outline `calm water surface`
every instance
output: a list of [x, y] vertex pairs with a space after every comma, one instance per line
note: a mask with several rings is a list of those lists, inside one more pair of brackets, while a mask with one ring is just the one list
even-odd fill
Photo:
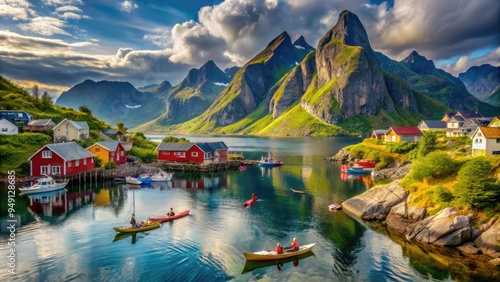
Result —
[[[200, 175], [176, 172], [172, 181], [138, 189], [115, 183], [90, 183], [80, 186], [69, 186], [67, 190], [30, 196], [17, 196], [16, 201], [16, 213], [23, 223], [16, 235], [16, 275], [7, 274], [8, 235], [0, 235], [1, 281], [255, 281], [449, 281], [464, 277], [446, 269], [438, 259], [414, 246], [400, 245], [387, 236], [364, 225], [342, 211], [332, 212], [328, 210], [328, 204], [342, 201], [365, 191], [370, 183], [370, 178], [349, 179], [340, 174], [340, 166], [324, 160], [343, 147], [361, 141], [356, 138], [291, 138], [217, 137], [189, 136], [190, 141], [225, 141], [231, 152], [243, 153], [248, 159], [257, 159], [269, 152], [286, 163], [283, 167], [268, 169], [249, 167], [244, 171], [232, 171]], [[317, 242], [312, 255], [300, 258], [298, 266], [287, 260], [279, 270], [275, 262], [265, 263], [246, 263], [242, 252], [272, 249], [278, 241], [287, 246], [294, 237], [302, 244]], [[165, 224], [159, 229], [124, 237], [116, 237], [112, 227], [127, 225], [134, 207], [138, 220], [164, 214], [171, 207], [178, 212], [189, 209], [192, 213], [187, 217]], [[244, 208], [242, 204], [254, 193], [260, 198], [253, 207]], [[6, 219], [6, 188], [2, 187], [1, 217]], [[304, 190], [306, 194], [294, 194], [291, 189]], [[162, 137], [149, 137], [158, 140]]]

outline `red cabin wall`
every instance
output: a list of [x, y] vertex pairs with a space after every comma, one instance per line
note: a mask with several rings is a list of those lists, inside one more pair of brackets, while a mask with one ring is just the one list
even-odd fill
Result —
[[59, 166], [60, 167], [61, 175], [64, 175], [64, 160], [58, 155], [53, 152], [52, 153], [52, 158], [42, 158], [42, 152], [48, 149], [45, 149], [40, 151], [30, 160], [31, 166], [31, 176], [41, 176], [41, 166], [45, 166], [50, 165], [51, 167], [55, 166]]
[[93, 162], [93, 158], [91, 157], [90, 157], [86, 159], [86, 165], [84, 165], [83, 159], [81, 159], [79, 160], [79, 164], [78, 166], [74, 165], [76, 164], [76, 161], [74, 160], [71, 161], [71, 168], [69, 165], [70, 161], [67, 162], [66, 175], [75, 174], [82, 172], [92, 170], [95, 166]]
[[[118, 145], [113, 157], [111, 157], [111, 152], [109, 152], [109, 159], [112, 159], [115, 164], [118, 165], [125, 164], [127, 155], [125, 151], [121, 145]], [[121, 156], [121, 152], [125, 152], [123, 154], [123, 156]]]

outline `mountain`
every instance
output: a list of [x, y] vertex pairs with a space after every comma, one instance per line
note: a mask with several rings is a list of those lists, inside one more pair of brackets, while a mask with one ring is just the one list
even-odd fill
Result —
[[468, 92], [464, 84], [460, 79], [441, 69], [436, 68], [432, 60], [427, 59], [413, 50], [407, 57], [399, 62], [391, 59], [379, 52], [375, 52], [376, 57], [381, 68], [400, 77], [408, 82], [412, 90], [418, 91], [430, 98], [440, 102], [449, 108], [460, 111], [461, 110], [473, 111], [478, 110], [485, 116], [492, 115], [500, 110], [488, 104], [482, 102]]
[[495, 67], [489, 64], [485, 64], [480, 66], [474, 66], [470, 68], [464, 73], [460, 73], [458, 77], [464, 84], [468, 91], [478, 99], [483, 102], [490, 104], [494, 106], [500, 107], [500, 67]]
[[56, 105], [71, 107], [77, 110], [84, 105], [88, 107], [94, 115], [104, 120], [110, 124], [116, 124], [117, 121], [123, 121], [127, 127], [131, 127], [141, 124], [159, 116], [164, 109], [164, 103], [160, 96], [151, 93], [138, 91], [133, 85], [127, 82], [121, 82], [103, 81], [95, 82], [91, 80], [85, 80], [85, 81], [72, 87], [71, 89], [62, 93], [56, 101]]
[[241, 68], [237, 66], [233, 66], [235, 67], [227, 68], [223, 71], [226, 75], [230, 81], [233, 78], [236, 73], [236, 72]]
[[156, 94], [160, 95], [165, 93], [172, 88], [172, 86], [169, 81], [165, 81], [160, 84], [154, 84], [137, 88], [137, 90], [141, 91], [142, 92], [147, 92]]

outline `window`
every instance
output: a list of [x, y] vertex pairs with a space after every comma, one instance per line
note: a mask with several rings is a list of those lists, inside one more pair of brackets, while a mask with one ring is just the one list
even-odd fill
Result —
[[71, 167], [72, 165], [72, 161], [68, 161], [68, 167]]
[[8, 130], [8, 128], [2, 128], [2, 132], [7, 132]]
[[174, 155], [177, 156], [181, 157], [185, 157], [185, 152], [174, 152]]
[[42, 158], [52, 158], [52, 151], [48, 150], [44, 150], [43, 152], [42, 150]]
[[198, 157], [198, 152], [193, 152], [191, 153], [192, 157]]
[[75, 160], [75, 166], [79, 166], [79, 160]]
[[162, 151], [162, 155], [168, 155], [171, 153], [167, 151]]
[[114, 155], [114, 152], [111, 152], [111, 157], [114, 157], [115, 153]]
[[21, 118], [23, 117], [23, 114], [22, 113], [18, 113], [18, 117]]
[[496, 143], [500, 143], [500, 138], [497, 138], [496, 141]]
[[66, 125], [66, 129], [69, 129], [69, 123], [67, 121]]
[[41, 166], [40, 168], [41, 170], [41, 174], [49, 174], [50, 170], [50, 166]]
[[92, 157], [91, 159], [91, 163], [94, 163], [94, 159]]
[[124, 156], [124, 151], [121, 151], [120, 154], [122, 156]]
[[95, 152], [100, 152], [100, 148], [95, 148]]
[[86, 165], [87, 163], [87, 159], [84, 159], [83, 161], [83, 165]]
[[60, 166], [53, 166], [52, 169], [52, 174], [55, 175], [59, 175], [60, 173]]

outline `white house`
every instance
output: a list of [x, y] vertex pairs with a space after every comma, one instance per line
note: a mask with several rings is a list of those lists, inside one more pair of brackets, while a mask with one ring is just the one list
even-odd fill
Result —
[[3, 117], [0, 121], [0, 134], [10, 135], [17, 134], [19, 133], [18, 126], [10, 121], [4, 118]]
[[89, 132], [89, 128], [88, 124], [84, 121], [75, 121], [69, 120], [65, 118], [65, 119], [55, 126], [53, 129], [54, 142], [65, 142], [75, 140], [79, 141], [88, 139], [90, 135]]
[[500, 155], [500, 127], [478, 127], [472, 136], [472, 156]]

